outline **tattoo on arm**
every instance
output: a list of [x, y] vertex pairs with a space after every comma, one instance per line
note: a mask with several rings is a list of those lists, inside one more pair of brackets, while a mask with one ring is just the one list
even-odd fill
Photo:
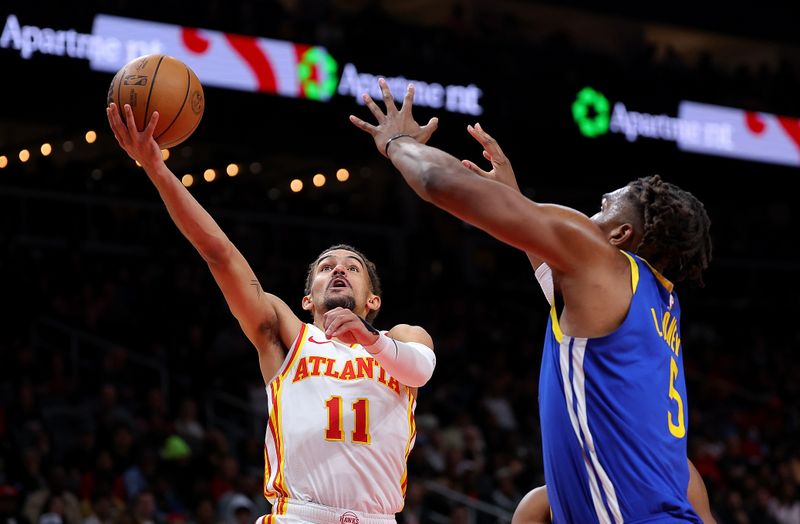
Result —
[[261, 298], [260, 297], [264, 292], [257, 279], [251, 279], [251, 284], [255, 289], [257, 297]]

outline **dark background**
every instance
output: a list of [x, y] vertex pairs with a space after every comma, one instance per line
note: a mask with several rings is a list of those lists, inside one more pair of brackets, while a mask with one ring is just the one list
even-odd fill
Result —
[[[0, 14], [16, 13], [21, 23], [89, 33], [95, 12], [322, 45], [342, 63], [354, 62], [362, 72], [481, 87], [484, 113], [478, 118], [417, 108], [418, 120], [440, 116], [440, 128], [430, 143], [464, 159], [483, 160], [465, 125], [479, 121], [503, 146], [528, 197], [595, 212], [602, 193], [654, 172], [700, 197], [713, 220], [714, 258], [702, 289], [680, 288], [690, 416], [689, 454], [703, 475], [720, 522], [800, 522], [799, 378], [798, 349], [795, 179], [798, 168], [683, 153], [673, 143], [642, 138], [630, 144], [620, 134], [584, 139], [572, 121], [569, 105], [587, 84], [634, 110], [675, 115], [680, 99], [785, 115], [799, 116], [800, 33], [787, 5], [766, 3], [720, 7], [686, 3], [597, 5], [589, 2], [262, 1], [183, 4], [117, 1], [80, 3], [10, 2]], [[4, 298], [0, 326], [0, 486], [0, 514], [37, 524], [58, 497], [79, 502], [82, 513], [105, 521], [233, 521], [232, 494], [249, 496], [251, 517], [266, 509], [260, 495], [263, 396], [255, 357], [199, 257], [171, 223], [149, 181], [116, 145], [104, 119], [105, 94], [112, 75], [90, 72], [87, 61], [40, 55], [22, 61], [17, 50], [1, 49], [0, 153], [10, 160], [0, 172], [0, 284]], [[382, 329], [399, 322], [423, 325], [436, 341], [439, 366], [416, 407], [420, 433], [411, 459], [406, 521], [461, 521], [468, 518], [462, 503], [441, 495], [438, 485], [511, 511], [524, 493], [543, 482], [536, 391], [546, 309], [525, 256], [420, 201], [347, 116], [369, 112], [340, 95], [325, 103], [205, 87], [206, 111], [196, 134], [172, 151], [168, 164], [178, 175], [239, 163], [243, 173], [190, 187], [252, 264], [264, 287], [299, 309], [307, 263], [330, 244], [347, 241], [376, 261], [384, 283], [384, 306], [377, 322]], [[171, 434], [189, 442], [192, 455], [177, 460], [160, 454]], [[306, 188], [296, 195], [288, 189], [292, 178], [302, 178]], [[317, 171], [330, 180], [322, 189], [309, 184]], [[340, 166], [352, 173], [345, 184], [332, 179]], [[54, 153], [46, 158], [37, 153], [42, 142], [53, 143]], [[17, 161], [21, 147], [34, 152], [29, 163]], [[99, 131], [95, 145], [82, 140], [88, 129]]]

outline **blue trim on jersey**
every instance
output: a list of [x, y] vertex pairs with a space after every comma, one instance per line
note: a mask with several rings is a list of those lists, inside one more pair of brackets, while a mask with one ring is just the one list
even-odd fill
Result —
[[689, 475], [686, 453], [687, 404], [680, 339], [680, 306], [669, 284], [644, 261], [634, 256], [631, 267], [638, 269], [639, 277], [627, 316], [619, 328], [607, 336], [589, 339], [571, 337], [566, 333], [558, 340], [559, 328], [555, 314], [548, 322], [540, 378], [539, 395], [545, 475], [554, 523], [606, 523], [676, 521], [702, 523], [687, 500]]

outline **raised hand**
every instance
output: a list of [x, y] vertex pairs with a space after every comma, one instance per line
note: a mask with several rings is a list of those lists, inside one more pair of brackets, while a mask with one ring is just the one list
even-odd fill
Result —
[[123, 122], [116, 104], [112, 103], [107, 108], [107, 115], [109, 123], [117, 141], [131, 158], [139, 162], [142, 166], [147, 167], [162, 161], [161, 150], [153, 137], [153, 133], [158, 121], [159, 113], [154, 111], [146, 128], [141, 133], [137, 130], [131, 106], [126, 103], [124, 107], [125, 115], [125, 122]]
[[478, 122], [474, 127], [468, 124], [467, 128], [468, 132], [484, 147], [483, 156], [491, 162], [492, 168], [490, 171], [485, 171], [469, 160], [462, 160], [462, 164], [475, 173], [483, 177], [495, 180], [519, 191], [518, 183], [510, 162], [503, 152], [501, 148], [494, 138], [484, 131]]
[[324, 313], [324, 325], [326, 338], [337, 338], [347, 344], [357, 343], [365, 346], [373, 344], [377, 341], [378, 335], [374, 332], [368, 329], [364, 322], [352, 311], [343, 307], [338, 307]]
[[438, 126], [438, 118], [434, 117], [424, 126], [420, 126], [413, 118], [412, 111], [414, 92], [414, 85], [409, 83], [400, 111], [396, 107], [394, 99], [385, 80], [380, 78], [379, 83], [386, 109], [385, 115], [368, 93], [363, 95], [364, 102], [377, 121], [377, 125], [371, 124], [351, 114], [350, 121], [360, 129], [368, 133], [373, 137], [376, 146], [380, 153], [386, 156], [388, 142], [395, 137], [406, 135], [423, 144], [427, 142]]

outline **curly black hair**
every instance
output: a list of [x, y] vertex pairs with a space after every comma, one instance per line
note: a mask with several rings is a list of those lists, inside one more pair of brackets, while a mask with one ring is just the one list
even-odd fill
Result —
[[710, 220], [703, 204], [692, 194], [670, 183], [664, 182], [658, 174], [640, 178], [627, 184], [633, 190], [628, 193], [639, 210], [643, 221], [643, 236], [636, 253], [645, 258], [655, 267], [659, 268], [666, 278], [674, 282], [687, 281], [703, 286], [702, 273], [708, 266], [711, 260], [712, 248], [710, 233]]
[[[346, 244], [337, 244], [324, 249], [309, 265], [305, 285], [305, 295], [310, 294], [312, 285], [315, 267], [324, 254], [336, 250], [346, 250], [351, 252], [361, 259], [367, 270], [370, 283], [370, 292], [377, 296], [381, 296], [382, 292], [380, 279], [378, 275], [376, 265], [365, 256], [362, 252], [351, 246]], [[369, 311], [366, 317], [367, 322], [372, 323], [375, 318], [378, 314], [379, 310]]]

